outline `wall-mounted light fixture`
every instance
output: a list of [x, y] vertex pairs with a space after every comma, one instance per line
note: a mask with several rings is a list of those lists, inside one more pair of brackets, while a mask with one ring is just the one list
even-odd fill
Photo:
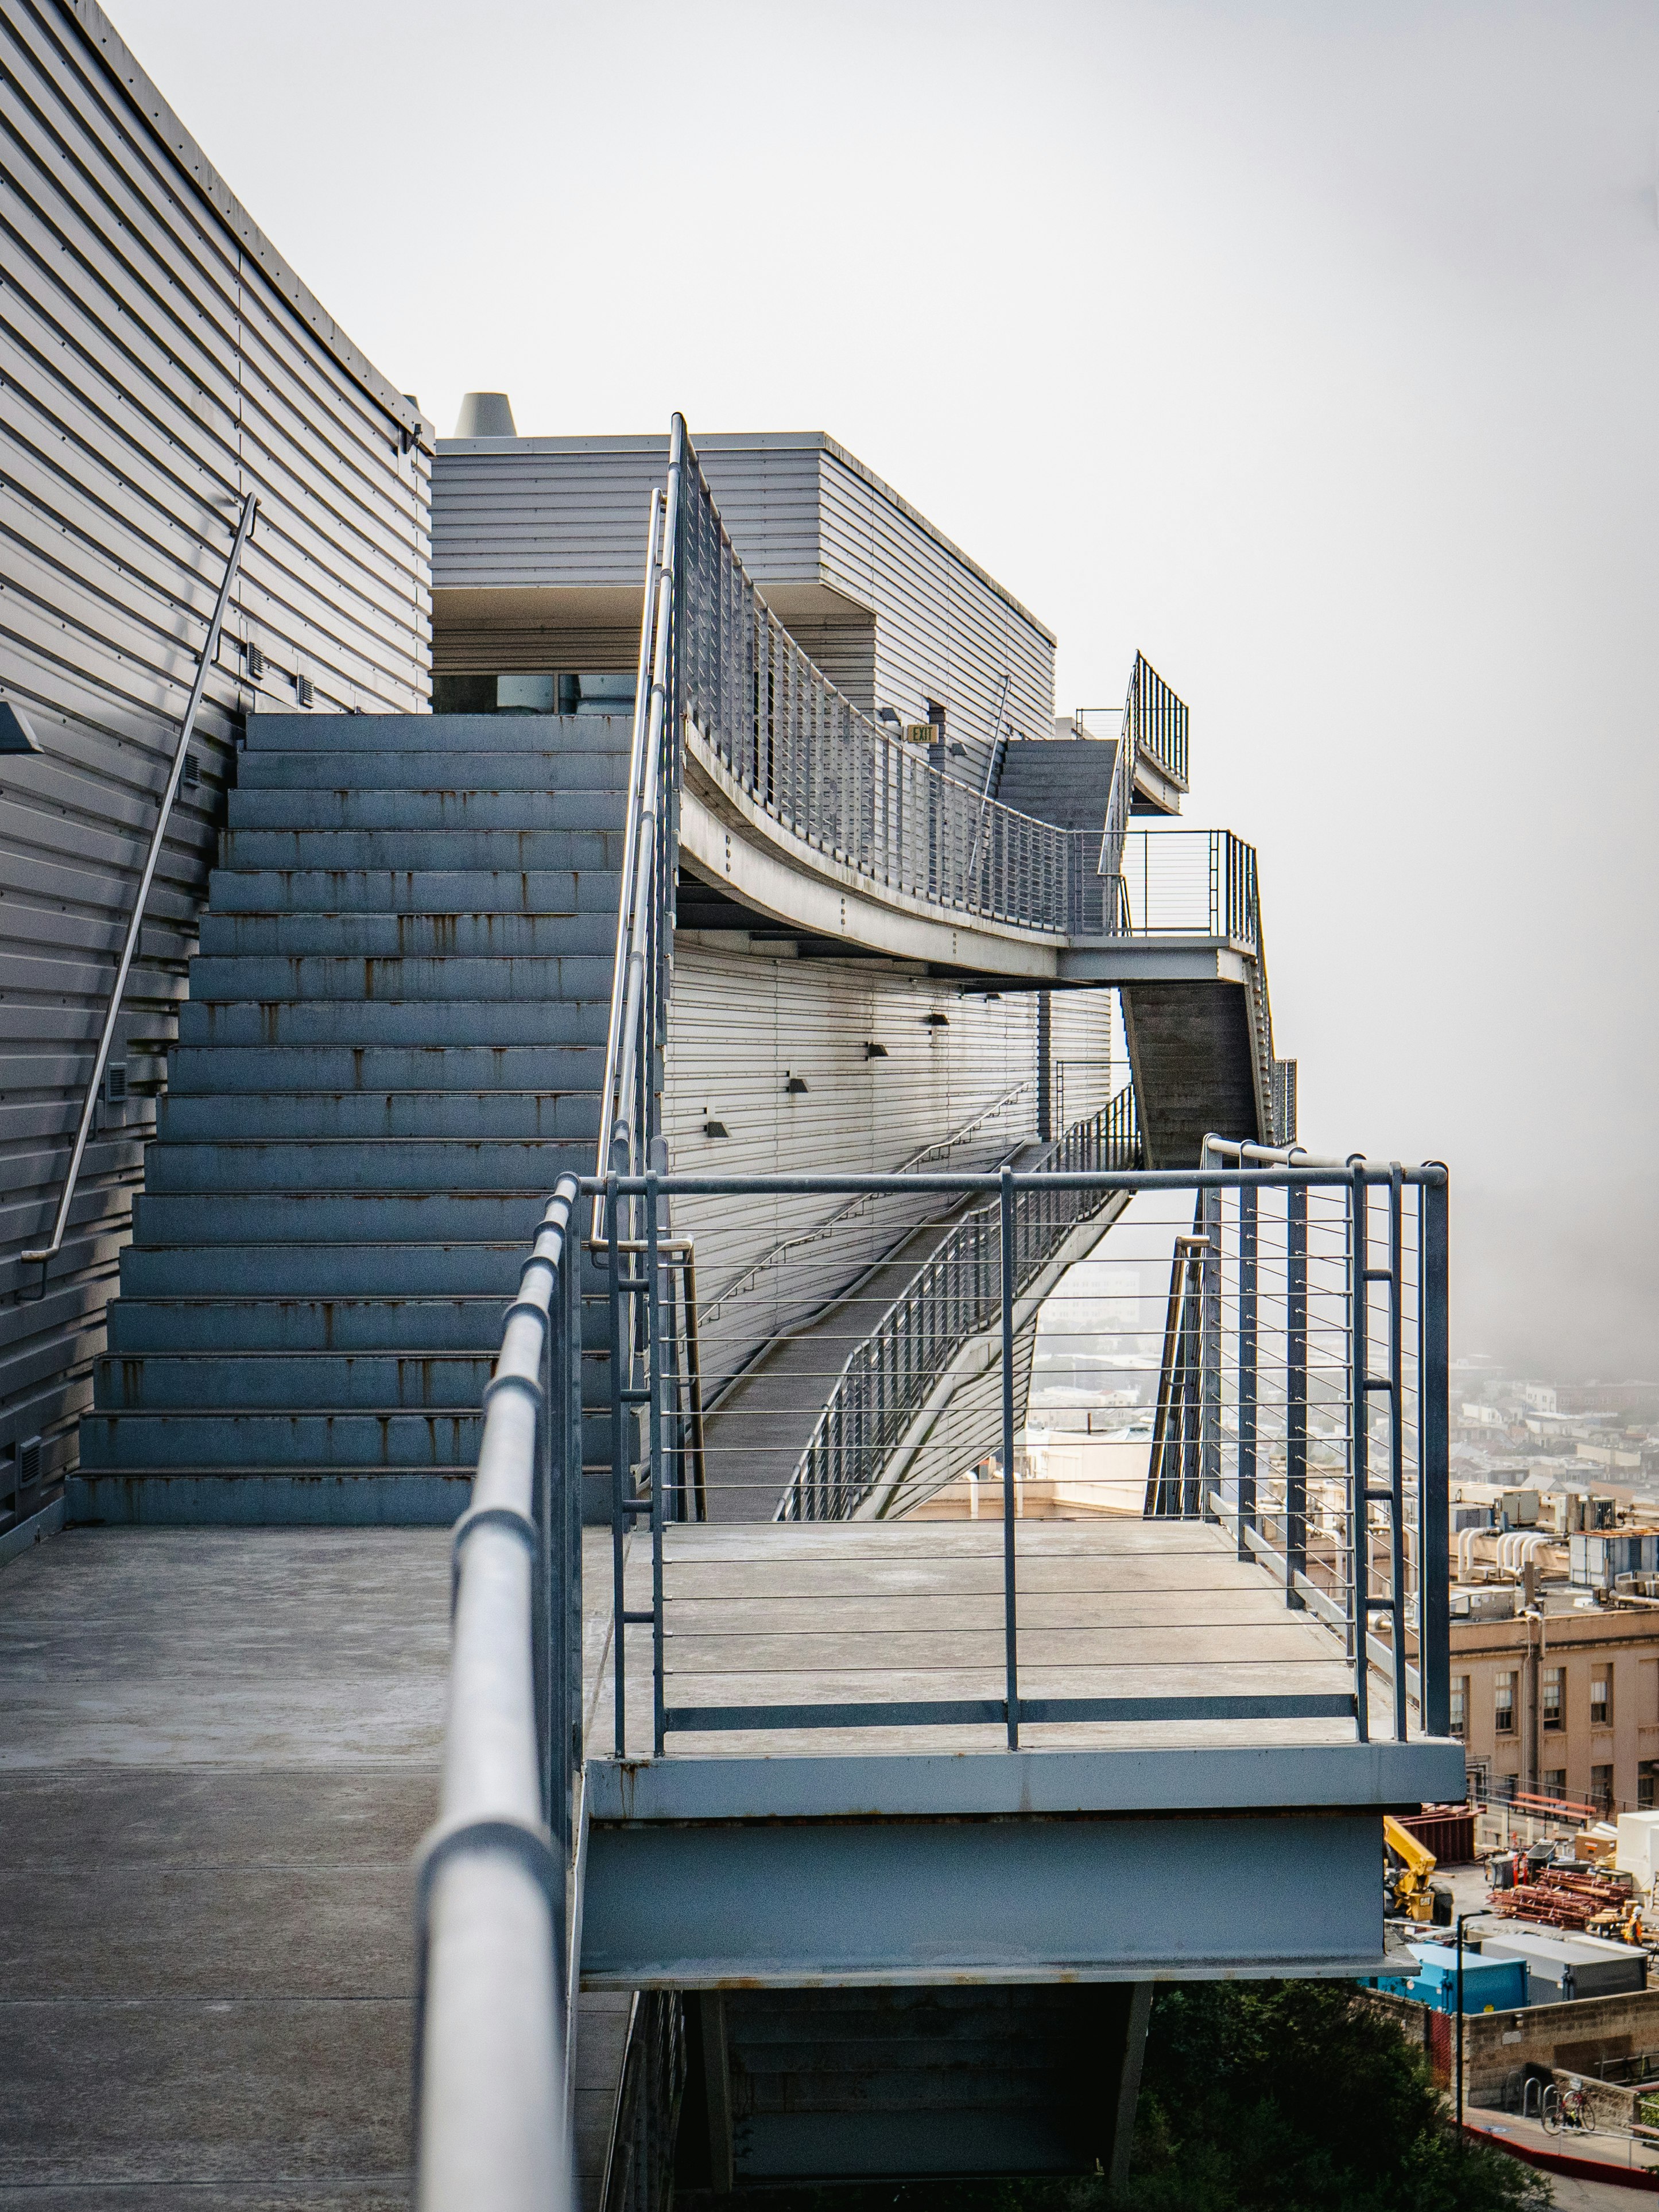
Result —
[[865, 1048], [865, 1057], [867, 1061], [889, 1056], [885, 1047], [878, 1042], [866, 1042]]
[[934, 1028], [946, 1027], [950, 1025], [949, 1017], [941, 1012], [936, 1010], [929, 1012], [923, 1018], [924, 1025]]
[[807, 1094], [808, 1085], [805, 1079], [787, 1074], [784, 1086], [785, 1093], [788, 1095], [799, 1095]]
[[729, 1132], [724, 1122], [711, 1118], [703, 1123], [703, 1133], [706, 1138], [714, 1139], [726, 1139], [729, 1137]]

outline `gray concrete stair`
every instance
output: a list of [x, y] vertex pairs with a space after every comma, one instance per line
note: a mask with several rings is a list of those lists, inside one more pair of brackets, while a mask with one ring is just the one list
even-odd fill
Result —
[[1204, 1137], [1209, 1131], [1238, 1140], [1261, 1141], [1271, 1134], [1259, 1126], [1248, 1004], [1244, 985], [1219, 982], [1136, 983], [1121, 988], [1126, 1036], [1136, 1088], [1147, 1167], [1171, 1170], [1197, 1168]]
[[[558, 1175], [592, 1170], [599, 1120], [630, 728], [626, 717], [254, 717], [208, 900], [108, 1337], [82, 1432], [72, 1514], [92, 1521], [449, 1521], [464, 1505], [481, 1431], [481, 1400], [521, 1261]], [[591, 1454], [604, 1458], [603, 1413], [593, 1413]], [[591, 1328], [600, 1352], [605, 1310], [595, 1300]], [[592, 1395], [604, 1399], [604, 1370], [590, 1362]]]

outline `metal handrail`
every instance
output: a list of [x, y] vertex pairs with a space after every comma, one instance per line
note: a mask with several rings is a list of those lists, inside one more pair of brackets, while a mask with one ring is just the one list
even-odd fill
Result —
[[633, 879], [648, 715], [649, 691], [663, 497], [661, 488], [653, 486], [648, 502], [647, 539], [628, 786], [624, 812], [624, 848], [620, 872], [617, 933], [602, 1085], [597, 1173], [607, 1172], [612, 1134], [611, 1118], [620, 1052], [624, 981], [627, 971], [630, 915], [627, 888]]
[[49, 1243], [20, 1253], [21, 1262], [40, 1265], [44, 1271], [63, 1246], [83, 1158], [97, 1111], [99, 1091], [118, 1021], [125, 986], [140, 938], [149, 895], [158, 866], [164, 837], [182, 777], [208, 674], [216, 657], [223, 618], [240, 562], [258, 513], [258, 496], [252, 492], [246, 495], [198, 665], [135, 898], [126, 934], [106, 1007], [101, 1034], [85, 1091], [80, 1119]]
[[891, 736], [827, 678], [795, 641], [744, 570], [688, 441], [682, 531], [683, 571], [676, 584], [677, 710], [698, 743], [707, 769], [725, 779], [788, 834], [882, 888], [1020, 927], [1066, 934], [1074, 901], [1072, 878], [1081, 854], [1073, 835], [1006, 806], [943, 773], [915, 746]]
[[[662, 905], [668, 888], [661, 845], [662, 805], [673, 804], [672, 774], [665, 779], [665, 746], [674, 739], [677, 718], [670, 715], [670, 647], [678, 560], [681, 478], [687, 447], [683, 417], [676, 414], [672, 428], [667, 488], [661, 510], [660, 559], [648, 542], [647, 579], [642, 619], [624, 854], [601, 1112], [599, 1173], [627, 1173], [642, 1164], [653, 1133], [646, 1035], [659, 996], [665, 950]], [[657, 513], [653, 499], [649, 538], [655, 540]], [[648, 697], [643, 688], [648, 649], [650, 679]], [[647, 1091], [636, 1097], [643, 1069]], [[603, 1212], [595, 1210], [595, 1236]]]
[[[872, 1488], [906, 1421], [958, 1342], [987, 1328], [997, 1299], [988, 1273], [994, 1206], [968, 1212], [847, 1357], [774, 1516], [778, 1521], [848, 1517]], [[1082, 1118], [1054, 1142], [1028, 1173], [1135, 1164], [1140, 1147], [1133, 1087], [1129, 1084], [1094, 1115]], [[1046, 1191], [1029, 1185], [1013, 1202], [1017, 1287], [1022, 1290], [1036, 1277], [1077, 1223], [1096, 1209], [1078, 1194]], [[845, 1413], [863, 1376], [884, 1377], [897, 1367], [906, 1380], [896, 1395], [883, 1388], [874, 1411], [860, 1402], [848, 1421]], [[907, 1334], [928, 1345], [932, 1357], [922, 1363], [891, 1358], [891, 1347]], [[850, 1471], [848, 1447], [829, 1442], [837, 1430], [849, 1425], [856, 1436]], [[939, 1328], [929, 1316], [929, 1305], [942, 1305], [955, 1324]], [[963, 1297], [964, 1258], [976, 1290]], [[813, 1471], [825, 1455], [831, 1462], [828, 1481]]]
[[1144, 753], [1184, 790], [1188, 787], [1188, 708], [1139, 652], [1136, 653], [1125, 711], [1125, 735], [1131, 735], [1131, 753]]
[[[1118, 901], [1107, 925], [1107, 934], [1156, 937], [1199, 936], [1223, 939], [1261, 957], [1259, 879], [1255, 848], [1231, 830], [1159, 828], [1122, 831], [1117, 854]], [[1139, 896], [1131, 902], [1132, 887]]]
[[[706, 1325], [718, 1319], [726, 1304], [751, 1286], [762, 1272], [792, 1253], [823, 1241], [852, 1216], [872, 1207], [872, 1199], [866, 1196], [854, 1199], [813, 1227], [781, 1239], [743, 1268], [715, 1293], [702, 1315]], [[1037, 1078], [1030, 1076], [1015, 1085], [945, 1137], [933, 1140], [896, 1165], [891, 1172], [903, 1175], [951, 1152], [1024, 1095], [1037, 1091]]]
[[1005, 670], [997, 708], [994, 717], [992, 742], [981, 801], [980, 813], [969, 866], [970, 878], [976, 869], [985, 828], [987, 810], [993, 801], [1000, 780], [1000, 773], [1006, 753], [1007, 726], [1005, 720], [1006, 706], [1011, 683], [1011, 672]]
[[579, 1260], [574, 1230], [580, 1187], [570, 1176], [560, 1178], [521, 1277], [486, 1398], [483, 1431], [470, 1505], [455, 1527], [452, 1647], [441, 1816], [419, 1854], [416, 2081], [418, 2212], [567, 2212], [574, 2201], [567, 2002], [574, 1911], [569, 1889], [580, 1824], [573, 1802], [580, 1703]]

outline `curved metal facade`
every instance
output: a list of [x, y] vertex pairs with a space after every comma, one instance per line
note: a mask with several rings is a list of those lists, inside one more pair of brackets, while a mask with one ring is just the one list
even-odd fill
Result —
[[[92, 0], [9, 0], [0, 13], [0, 701], [27, 717], [40, 750], [5, 758], [0, 783], [0, 1531], [47, 1496], [70, 1462], [153, 1112], [242, 719], [255, 707], [410, 713], [429, 698], [428, 424], [365, 358], [263, 237]], [[49, 1224], [127, 916], [241, 497], [252, 490], [261, 502], [193, 740], [194, 763], [171, 820], [114, 1054], [129, 1095], [102, 1108], [66, 1243], [47, 1278], [16, 1261]]]

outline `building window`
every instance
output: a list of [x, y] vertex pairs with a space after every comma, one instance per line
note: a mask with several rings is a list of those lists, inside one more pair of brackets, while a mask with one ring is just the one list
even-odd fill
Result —
[[1468, 1677], [1454, 1675], [1450, 1681], [1449, 1720], [1450, 1731], [1455, 1737], [1465, 1737], [1468, 1732]]
[[1497, 1673], [1494, 1682], [1495, 1713], [1495, 1729], [1499, 1735], [1515, 1732], [1514, 1674], [1511, 1671]]
[[1590, 1688], [1590, 1723], [1593, 1728], [1609, 1728], [1612, 1723], [1612, 1684], [1610, 1666], [1602, 1665], [1593, 1668]]
[[1499, 1777], [1497, 1784], [1496, 1795], [1499, 1801], [1508, 1802], [1515, 1800], [1518, 1784], [1518, 1777], [1512, 1772]]
[[1638, 1809], [1645, 1810], [1659, 1809], [1659, 1759], [1646, 1759], [1639, 1762], [1638, 1768]]
[[1566, 1773], [1565, 1769], [1546, 1770], [1540, 1775], [1541, 1793], [1546, 1796], [1558, 1801], [1565, 1799], [1566, 1792]]
[[1610, 1765], [1595, 1765], [1591, 1767], [1590, 1799], [1602, 1814], [1609, 1814], [1613, 1808], [1613, 1767]]
[[1565, 1688], [1565, 1668], [1559, 1667], [1543, 1668], [1541, 1679], [1541, 1710], [1542, 1727], [1547, 1729], [1561, 1729], [1565, 1724], [1564, 1702]]

